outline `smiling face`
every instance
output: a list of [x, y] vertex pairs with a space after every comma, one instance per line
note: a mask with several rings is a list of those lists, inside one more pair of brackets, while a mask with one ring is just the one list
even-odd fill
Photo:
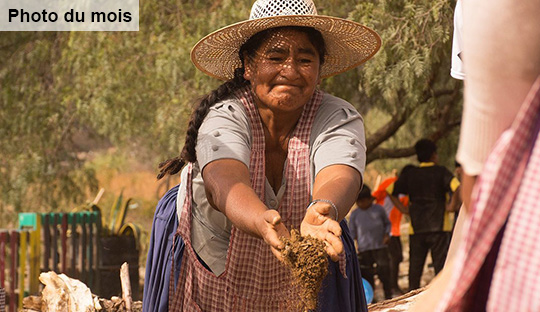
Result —
[[290, 28], [282, 28], [273, 31], [255, 52], [253, 56], [245, 56], [245, 71], [244, 78], [250, 81], [256, 103], [261, 108], [266, 108], [278, 112], [289, 112], [301, 110], [313, 94], [320, 79], [320, 59], [319, 52], [310, 41], [308, 35], [302, 31]]

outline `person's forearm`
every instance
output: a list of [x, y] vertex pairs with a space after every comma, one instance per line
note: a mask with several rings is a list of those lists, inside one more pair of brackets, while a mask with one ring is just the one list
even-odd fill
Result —
[[333, 202], [338, 210], [337, 220], [340, 221], [348, 214], [356, 199], [362, 184], [362, 179], [360, 173], [355, 169], [346, 165], [332, 165], [323, 169], [317, 174], [314, 185], [313, 194], [313, 199], [324, 199]]
[[396, 208], [400, 211], [405, 214], [409, 214], [409, 210], [407, 206], [403, 205], [403, 204], [398, 198], [393, 195], [389, 193], [388, 194], [388, 195], [390, 199]]
[[471, 204], [471, 199], [472, 191], [476, 182], [477, 176], [472, 176], [465, 173], [464, 172], [462, 179], [462, 183], [460, 187], [461, 196], [463, 204], [463, 206], [468, 212]]
[[267, 208], [251, 187], [248, 170], [243, 164], [238, 161], [225, 159], [212, 162], [205, 167], [203, 172], [203, 176], [208, 199], [212, 206], [226, 215], [227, 217], [236, 227], [249, 234], [257, 237], [261, 237], [254, 222], [260, 218], [260, 214], [265, 212]]
[[461, 206], [462, 202], [461, 197], [461, 186], [459, 186], [454, 192], [452, 195], [451, 199], [446, 208], [446, 210], [450, 212], [454, 212], [458, 211]]

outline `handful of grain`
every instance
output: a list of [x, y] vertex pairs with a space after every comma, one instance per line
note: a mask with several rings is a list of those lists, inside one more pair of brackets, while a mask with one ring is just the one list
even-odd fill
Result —
[[282, 241], [285, 245], [281, 252], [286, 265], [291, 269], [293, 277], [293, 282], [295, 287], [299, 292], [298, 296], [299, 300], [298, 305], [299, 310], [307, 311], [316, 309], [317, 305], [317, 297], [322, 285], [323, 280], [328, 272], [328, 258], [323, 241], [309, 236], [301, 236], [298, 230], [292, 229], [290, 238], [282, 238]]

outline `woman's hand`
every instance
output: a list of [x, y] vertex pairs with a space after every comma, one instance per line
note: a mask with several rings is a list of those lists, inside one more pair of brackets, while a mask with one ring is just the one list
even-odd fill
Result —
[[306, 214], [301, 224], [300, 229], [301, 235], [305, 236], [309, 235], [315, 238], [322, 240], [326, 246], [326, 251], [333, 261], [339, 261], [339, 255], [344, 251], [342, 242], [340, 238], [341, 234], [341, 228], [338, 222], [334, 220], [336, 218], [334, 210], [330, 204], [323, 202], [317, 202], [309, 207], [306, 212]]
[[269, 209], [264, 212], [260, 214], [255, 223], [256, 228], [258, 233], [262, 238], [271, 248], [272, 253], [281, 261], [282, 259], [281, 252], [280, 252], [283, 247], [283, 243], [281, 242], [280, 237], [289, 237], [290, 233], [289, 232], [283, 223], [281, 223], [281, 217], [276, 210]]

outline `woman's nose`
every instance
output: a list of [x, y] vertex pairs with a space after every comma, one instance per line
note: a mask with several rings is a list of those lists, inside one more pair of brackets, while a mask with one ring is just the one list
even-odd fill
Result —
[[288, 58], [282, 65], [281, 71], [281, 75], [291, 80], [295, 79], [299, 77], [299, 70], [297, 62], [292, 58]]

